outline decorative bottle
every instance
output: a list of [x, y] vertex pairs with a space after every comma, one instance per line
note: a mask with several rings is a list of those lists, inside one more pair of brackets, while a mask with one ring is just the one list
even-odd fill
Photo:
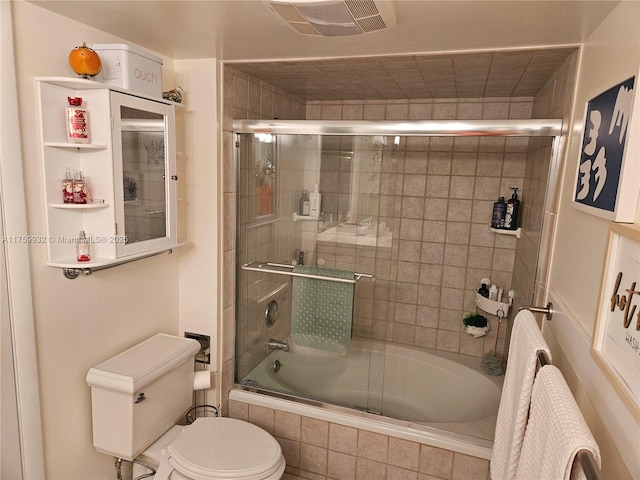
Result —
[[68, 97], [69, 106], [66, 110], [67, 140], [72, 143], [89, 143], [88, 128], [88, 119], [87, 110], [81, 106], [83, 98], [79, 97]]
[[519, 217], [520, 207], [520, 201], [518, 198], [517, 193], [518, 187], [509, 187], [514, 191], [512, 197], [508, 201], [506, 207], [504, 225], [504, 229], [515, 230], [518, 228]]
[[74, 179], [73, 181], [71, 170], [67, 168], [66, 172], [65, 177], [62, 182], [62, 191], [63, 203], [74, 203]]
[[82, 262], [86, 262], [90, 260], [90, 246], [89, 241], [83, 229], [79, 235], [77, 242], [77, 261]]
[[78, 204], [86, 204], [88, 201], [88, 197], [87, 192], [88, 190], [85, 178], [83, 172], [79, 171], [73, 183], [73, 203]]

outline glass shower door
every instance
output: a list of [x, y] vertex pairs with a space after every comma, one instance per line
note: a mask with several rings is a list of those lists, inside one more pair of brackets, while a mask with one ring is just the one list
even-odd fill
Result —
[[[238, 183], [236, 381], [246, 385], [378, 412], [382, 398], [380, 390], [383, 384], [384, 358], [382, 348], [373, 349], [358, 337], [372, 338], [374, 283], [371, 279], [358, 280], [352, 295], [353, 309], [349, 350], [343, 353], [290, 341], [290, 351], [268, 348], [269, 339], [284, 342], [292, 338], [292, 329], [296, 330], [299, 311], [292, 311], [292, 305], [299, 305], [295, 283], [303, 280], [290, 275], [302, 252], [306, 268], [318, 268], [318, 274], [332, 275], [338, 269], [374, 275], [377, 257], [386, 258], [391, 254], [391, 230], [380, 221], [379, 209], [383, 150], [394, 140], [381, 137], [240, 134], [237, 138]], [[316, 218], [301, 218], [298, 208], [302, 190], [311, 191], [317, 184], [322, 195], [320, 215]], [[382, 253], [378, 253], [379, 243], [385, 242]]]

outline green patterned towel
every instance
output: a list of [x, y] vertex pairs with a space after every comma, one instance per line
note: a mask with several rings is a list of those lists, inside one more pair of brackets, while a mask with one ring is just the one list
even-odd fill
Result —
[[[354, 284], [307, 278], [294, 276], [292, 291], [292, 341], [299, 345], [343, 353], [348, 351], [351, 338], [353, 314]], [[354, 271], [335, 270], [301, 265], [293, 268], [293, 273], [303, 273], [335, 278], [354, 279]]]

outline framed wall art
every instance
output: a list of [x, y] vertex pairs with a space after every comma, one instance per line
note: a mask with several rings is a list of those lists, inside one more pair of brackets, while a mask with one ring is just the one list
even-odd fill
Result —
[[575, 207], [586, 212], [617, 222], [634, 223], [640, 189], [640, 119], [640, 95], [636, 95], [638, 78], [634, 75], [587, 101], [582, 140], [574, 190], [573, 203]]
[[612, 222], [608, 242], [591, 352], [593, 357], [624, 402], [638, 421], [640, 421], [640, 225], [628, 225]]

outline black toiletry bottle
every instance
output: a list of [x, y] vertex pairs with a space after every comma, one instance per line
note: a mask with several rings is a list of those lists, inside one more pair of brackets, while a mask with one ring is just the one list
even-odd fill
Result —
[[489, 291], [486, 284], [484, 282], [478, 290], [478, 293], [482, 296], [488, 298], [489, 296]]
[[505, 215], [504, 226], [505, 229], [514, 230], [518, 229], [518, 224], [520, 208], [520, 201], [518, 198], [517, 193], [518, 187], [510, 187], [514, 192], [512, 196], [507, 203]]
[[500, 196], [497, 202], [493, 203], [493, 209], [491, 225], [492, 228], [499, 229], [504, 227], [504, 221], [505, 217], [506, 207], [507, 206], [505, 202], [504, 197]]

